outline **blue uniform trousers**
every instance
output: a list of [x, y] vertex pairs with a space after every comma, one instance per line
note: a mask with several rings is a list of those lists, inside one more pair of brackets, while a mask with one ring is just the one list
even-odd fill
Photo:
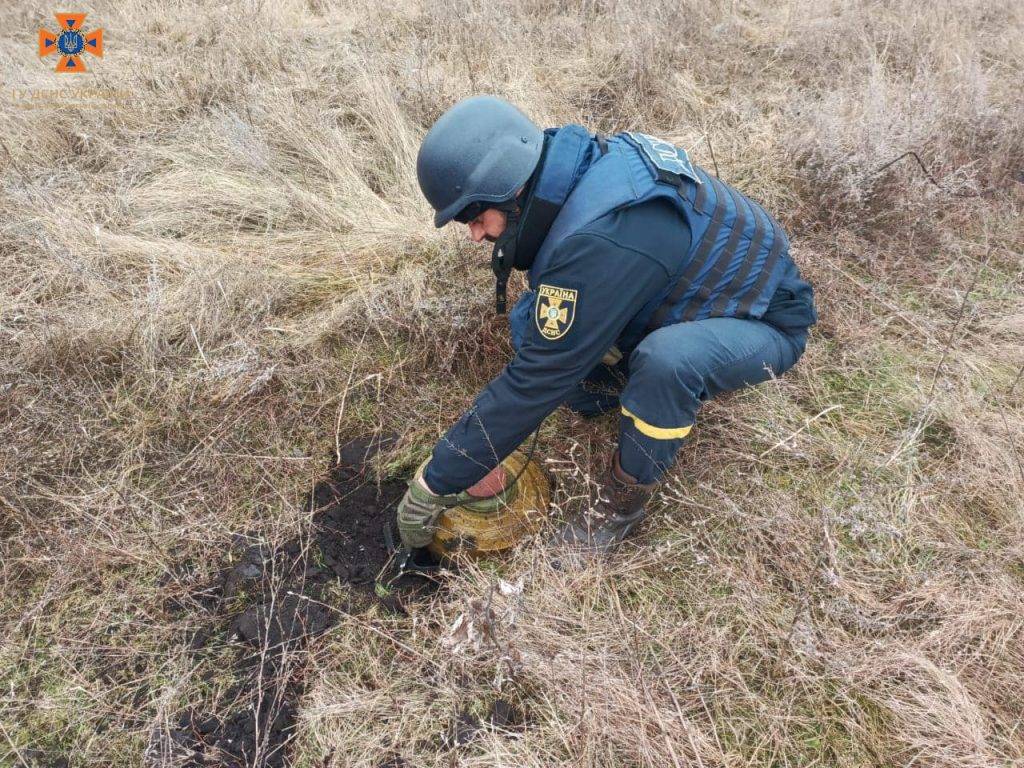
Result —
[[[582, 415], [593, 415], [620, 408], [620, 466], [641, 483], [653, 483], [672, 466], [679, 448], [695, 422], [700, 405], [713, 397], [779, 376], [793, 366], [804, 352], [810, 326], [816, 322], [812, 290], [793, 266], [774, 296], [763, 319], [716, 317], [664, 326], [646, 335], [629, 355], [613, 366], [599, 364], [569, 394], [563, 404]], [[525, 295], [509, 315], [513, 346], [518, 350], [531, 317], [532, 294]]]
[[723, 393], [760, 383], [791, 368], [804, 351], [807, 330], [785, 331], [761, 320], [718, 317], [661, 327], [645, 337], [626, 360], [613, 367], [599, 365], [566, 401], [566, 406], [585, 415], [594, 415], [621, 406], [619, 450], [621, 467], [641, 483], [653, 483], [671, 467], [702, 403]]
[[660, 328], [644, 338], [630, 356], [627, 382], [620, 397], [622, 412], [618, 434], [621, 466], [641, 483], [653, 482], [671, 468], [681, 445], [694, 422], [701, 403], [723, 393], [760, 383], [791, 369], [804, 351], [808, 332], [787, 333], [761, 321], [731, 317], [711, 317], [698, 321]]

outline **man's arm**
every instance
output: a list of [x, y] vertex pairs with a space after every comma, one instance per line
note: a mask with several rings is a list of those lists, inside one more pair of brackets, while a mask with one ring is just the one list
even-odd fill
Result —
[[475, 484], [527, 438], [601, 359], [636, 312], [664, 285], [668, 275], [662, 266], [644, 254], [628, 248], [600, 233], [577, 233], [563, 241], [552, 259], [552, 267], [537, 279], [538, 288], [532, 323], [516, 356], [480, 394], [472, 406], [436, 445], [423, 476], [433, 494], [457, 493]]

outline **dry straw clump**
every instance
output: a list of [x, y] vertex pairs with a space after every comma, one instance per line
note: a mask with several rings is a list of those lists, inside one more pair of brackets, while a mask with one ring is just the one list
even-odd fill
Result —
[[[477, 91], [505, 95], [546, 126], [577, 120], [600, 130], [640, 129], [681, 142], [704, 165], [763, 201], [789, 226], [798, 262], [815, 285], [823, 318], [800, 365], [783, 379], [707, 407], [635, 548], [608, 562], [551, 567], [543, 544], [531, 541], [508, 561], [465, 571], [405, 617], [339, 611], [334, 627], [287, 658], [287, 674], [304, 680], [288, 759], [297, 765], [1006, 766], [1024, 763], [1020, 685], [1024, 669], [1024, 423], [1022, 262], [1024, 8], [1011, 0], [914, 2], [491, 2], [375, 3], [308, 0], [155, 3], [97, 1], [82, 7], [107, 34], [107, 55], [79, 80], [57, 74], [34, 54], [36, 30], [53, 22], [36, 4], [8, 2], [0, 11], [4, 109], [0, 110], [0, 532], [0, 765], [175, 765], [189, 760], [172, 742], [178, 712], [229, 710], [237, 650], [223, 638], [231, 607], [210, 603], [209, 586], [242, 537], [269, 547], [309, 534], [308, 495], [345, 436], [373, 429], [399, 434], [388, 469], [410, 468], [510, 355], [502, 321], [491, 318], [486, 257], [455, 233], [435, 233], [415, 183], [413, 163], [421, 134], [454, 100]], [[577, 505], [604, 459], [614, 424], [554, 415], [541, 437], [564, 510]], [[445, 737], [460, 715], [485, 723], [464, 740]], [[517, 718], [486, 719], [498, 699], [514, 707]]]

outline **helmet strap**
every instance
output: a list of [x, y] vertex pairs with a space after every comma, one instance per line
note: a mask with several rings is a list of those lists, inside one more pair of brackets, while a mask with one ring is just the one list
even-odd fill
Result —
[[550, 129], [546, 131], [543, 151], [537, 167], [518, 199], [493, 206], [506, 212], [507, 218], [506, 228], [496, 241], [492, 255], [492, 268], [496, 276], [496, 307], [498, 314], [504, 314], [506, 309], [507, 280], [512, 269], [526, 270], [530, 268], [568, 196], [585, 168], [584, 163], [593, 162], [597, 148], [591, 135], [580, 126], [568, 126], [561, 129]]
[[515, 257], [518, 243], [520, 216], [517, 201], [515, 199], [491, 206], [506, 213], [506, 225], [502, 233], [495, 241], [491, 258], [491, 267], [496, 279], [495, 290], [496, 313], [500, 315], [505, 314], [507, 309], [507, 283], [512, 270], [515, 265]]
[[542, 153], [536, 169], [517, 198], [490, 206], [506, 212], [506, 227], [495, 242], [492, 254], [492, 269], [496, 278], [496, 312], [504, 315], [507, 307], [507, 282], [513, 268], [524, 270], [529, 269], [548, 233], [584, 168], [583, 162], [591, 163], [597, 150], [593, 137], [581, 126], [568, 126], [561, 129], [546, 130]]

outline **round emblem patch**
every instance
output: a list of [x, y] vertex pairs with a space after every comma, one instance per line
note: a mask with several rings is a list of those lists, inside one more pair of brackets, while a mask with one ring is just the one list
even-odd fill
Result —
[[76, 55], [80, 53], [84, 47], [84, 40], [82, 35], [76, 31], [64, 31], [58, 38], [58, 48], [61, 53], [65, 55]]

